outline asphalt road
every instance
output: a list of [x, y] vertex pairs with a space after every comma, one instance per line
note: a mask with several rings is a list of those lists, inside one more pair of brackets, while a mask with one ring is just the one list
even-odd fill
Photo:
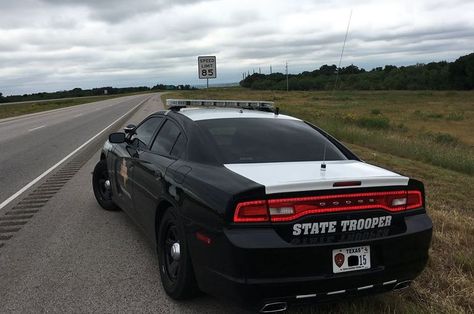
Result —
[[[241, 309], [209, 296], [204, 295], [185, 302], [176, 302], [167, 297], [161, 285], [156, 254], [141, 232], [123, 212], [110, 212], [101, 209], [94, 199], [91, 184], [91, 172], [100, 155], [98, 150], [91, 159], [84, 164], [79, 171], [30, 218], [23, 218], [27, 222], [6, 241], [0, 241], [0, 313], [36, 313], [41, 312], [66, 313], [243, 313]], [[151, 113], [161, 108], [160, 98], [156, 97], [145, 103], [129, 122], [135, 124]], [[140, 99], [135, 97], [122, 104], [118, 103], [113, 107], [127, 109]], [[5, 207], [0, 213], [0, 237], [9, 233], [1, 233], [1, 224], [12, 209]], [[95, 117], [99, 110], [84, 120], [98, 120], [105, 119], [107, 114]], [[57, 159], [68, 150], [64, 148], [61, 152], [51, 153], [49, 158]], [[81, 128], [79, 122], [78, 124], [71, 133], [78, 132]], [[28, 191], [21, 198], [28, 197]], [[69, 122], [76, 125], [74, 121]]]
[[105, 97], [102, 95], [100, 96], [91, 96], [77, 97], [57, 98], [53, 99], [33, 100], [28, 101], [10, 102], [0, 103], [0, 106], [3, 105], [23, 104], [34, 103], [53, 102], [58, 101], [68, 100], [72, 99], [91, 98], [96, 98]]
[[[0, 204], [13, 194], [89, 139], [143, 100], [149, 98], [150, 94], [117, 98], [60, 109], [0, 120]], [[156, 93], [151, 97], [158, 97]]]

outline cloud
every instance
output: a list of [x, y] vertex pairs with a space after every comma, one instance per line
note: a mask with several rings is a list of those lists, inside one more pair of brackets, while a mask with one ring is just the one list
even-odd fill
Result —
[[288, 60], [292, 72], [311, 70], [325, 64], [337, 64], [341, 50], [350, 10], [353, 14], [344, 57], [343, 66], [352, 63], [367, 68], [389, 64], [403, 65], [442, 60], [452, 61], [461, 55], [472, 52], [474, 45], [474, 21], [470, 15], [474, 10], [472, 1], [393, 0], [389, 1], [364, 0], [360, 1], [256, 0], [134, 0], [25, 0], [21, 1], [4, 1], [0, 14], [0, 93], [9, 94], [108, 85], [120, 86], [131, 85], [153, 85], [159, 82], [198, 84], [196, 63], [198, 55], [217, 55], [219, 77], [213, 82], [237, 82], [241, 77], [241, 73], [260, 68], [267, 72], [271, 64], [274, 71], [284, 71], [284, 64]]
[[128, 0], [47, 0], [41, 0], [43, 3], [55, 6], [86, 8], [89, 12], [91, 18], [110, 23], [120, 23], [138, 15], [147, 15], [156, 13], [174, 6], [182, 6], [188, 4], [193, 4], [201, 2], [203, 0], [174, 0], [170, 1], [160, 0], [141, 0], [132, 2]]

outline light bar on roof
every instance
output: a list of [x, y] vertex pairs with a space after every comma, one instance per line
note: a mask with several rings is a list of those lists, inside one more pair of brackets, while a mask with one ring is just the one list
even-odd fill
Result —
[[237, 108], [255, 110], [274, 112], [274, 102], [266, 101], [253, 101], [231, 100], [205, 100], [183, 99], [167, 99], [166, 103], [169, 108], [179, 108], [200, 106], [207, 107], [214, 107]]

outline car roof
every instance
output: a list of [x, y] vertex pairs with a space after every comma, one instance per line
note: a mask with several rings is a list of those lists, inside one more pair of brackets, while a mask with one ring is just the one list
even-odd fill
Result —
[[234, 108], [184, 108], [177, 112], [178, 113], [194, 121], [217, 119], [244, 118], [260, 118], [277, 119], [300, 120], [294, 117], [289, 116], [281, 114], [276, 114], [272, 112], [267, 112], [255, 110], [251, 110]]

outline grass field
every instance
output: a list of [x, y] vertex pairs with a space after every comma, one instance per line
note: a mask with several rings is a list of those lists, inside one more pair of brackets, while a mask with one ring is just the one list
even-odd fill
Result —
[[81, 97], [47, 101], [12, 104], [4, 103], [6, 104], [0, 104], [0, 119], [12, 117], [27, 114], [56, 109], [88, 103], [110, 99], [120, 97], [134, 95], [137, 93], [130, 93], [132, 94], [127, 94], [111, 95], [103, 96]]
[[434, 233], [428, 266], [411, 287], [404, 291], [346, 301], [336, 304], [295, 308], [294, 313], [344, 313], [348, 312], [357, 313], [377, 312], [392, 313], [472, 313], [474, 309], [474, 205], [472, 201], [474, 184], [474, 92], [440, 91], [419, 91], [335, 92], [307, 92], [255, 91], [238, 88], [229, 88], [169, 93], [162, 98], [240, 99], [255, 100], [273, 100], [282, 112], [302, 118], [321, 127], [345, 143], [364, 160], [423, 181], [426, 187], [428, 211], [434, 222]]

